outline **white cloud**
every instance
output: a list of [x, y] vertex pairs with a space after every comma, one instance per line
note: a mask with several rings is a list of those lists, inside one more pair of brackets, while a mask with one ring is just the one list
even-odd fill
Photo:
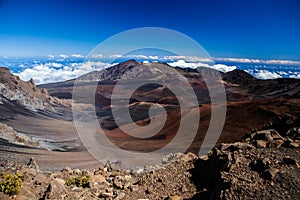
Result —
[[150, 56], [148, 57], [152, 60], [156, 60], [160, 58], [157, 56]]
[[277, 73], [281, 75], [288, 75], [288, 73], [283, 71], [278, 71]]
[[117, 58], [140, 59], [154, 61], [152, 60], [169, 61], [173, 61], [184, 60], [188, 62], [194, 62], [211, 63], [214, 61], [243, 63], [260, 64], [281, 65], [300, 65], [300, 61], [286, 60], [274, 60], [276, 59], [268, 60], [257, 59], [245, 58], [212, 58], [208, 56], [200, 57], [202, 56], [189, 56], [177, 55], [169, 56], [149, 55], [138, 55], [140, 54], [134, 55], [118, 55], [120, 54], [110, 55], [95, 54], [90, 56], [92, 58], [112, 58], [116, 59]]
[[232, 62], [247, 63], [264, 64], [269, 64], [286, 65], [300, 65], [300, 61], [284, 60], [264, 60], [258, 59], [240, 58], [214, 58], [215, 61], [223, 61]]
[[84, 58], [84, 56], [80, 54], [72, 54], [71, 57], [76, 58]]
[[[63, 66], [62, 64], [58, 63], [49, 63], [37, 65], [33, 66], [32, 68], [28, 68], [19, 73], [15, 74], [19, 76], [20, 76], [21, 79], [27, 81], [31, 78], [35, 79], [36, 84], [40, 84], [54, 82], [65, 81], [71, 79], [76, 78], [82, 75], [95, 70], [100, 70], [106, 67], [112, 66], [111, 65], [111, 64], [99, 62], [86, 62], [84, 63], [73, 63], [67, 66]], [[56, 66], [60, 66], [59, 68]]]
[[117, 54], [109, 55], [97, 54], [93, 54], [88, 57], [90, 58], [99, 58], [104, 59], [108, 58], [113, 59], [121, 58], [126, 59], [135, 59], [151, 61], [155, 60], [166, 61], [171, 61], [184, 60], [188, 62], [201, 62], [206, 63], [204, 62], [212, 63], [213, 61], [213, 59], [209, 57], [188, 56], [169, 56], [151, 55], [134, 54], [124, 55]]
[[188, 62], [202, 62], [206, 63], [204, 62], [212, 63], [213, 61], [213, 59], [209, 57], [205, 57], [191, 56], [164, 56], [162, 57], [161, 58], [161, 59], [166, 60], [184, 60]]
[[291, 75], [290, 74], [290, 78], [293, 78], [300, 79], [300, 72], [297, 72]]
[[205, 67], [212, 68], [218, 70], [222, 72], [228, 72], [233, 70], [237, 68], [236, 66], [229, 66], [222, 64], [209, 65], [205, 63], [197, 62], [187, 62], [184, 60], [178, 60], [178, 61], [167, 63], [171, 66], [176, 67], [176, 66], [186, 68], [193, 68], [195, 69], [199, 67]]
[[45, 65], [50, 67], [61, 68], [63, 65], [60, 63], [53, 62], [51, 63], [46, 63]]
[[121, 58], [122, 56], [123, 55], [115, 54], [113, 55], [108, 56], [109, 58], [113, 58], [113, 59], [117, 58]]
[[271, 79], [282, 78], [282, 76], [275, 72], [271, 72], [267, 70], [254, 70], [256, 71], [252, 74], [257, 78], [262, 79]]
[[268, 64], [274, 64], [289, 65], [300, 65], [300, 61], [283, 60], [266, 60], [265, 63]]
[[229, 66], [222, 64], [216, 64], [211, 67], [212, 68], [213, 68], [222, 72], [226, 72], [224, 73], [235, 70], [237, 67], [235, 66]]
[[202, 63], [191, 63], [187, 62], [184, 60], [177, 60], [179, 61], [171, 62], [167, 63], [171, 66], [176, 67], [190, 68], [194, 68], [195, 69], [199, 67], [207, 67], [207, 65]]
[[47, 57], [52, 58], [56, 57], [53, 55], [47, 55]]
[[300, 74], [296, 74], [298, 75], [291, 75], [290, 78], [300, 79]]
[[70, 56], [63, 54], [61, 54], [58, 56], [64, 59], [69, 57]]
[[147, 60], [149, 59], [149, 57], [144, 55], [128, 55], [126, 56], [121, 56], [124, 58], [138, 59], [142, 59]]
[[103, 54], [93, 54], [88, 57], [92, 58], [103, 58]]
[[[51, 62], [38, 59], [36, 60], [25, 61], [20, 59], [20, 63], [16, 63], [19, 69], [17, 74], [24, 80], [28, 80], [32, 78], [39, 84], [52, 82], [63, 81], [75, 78], [91, 71], [98, 70], [111, 66], [112, 65], [104, 62], [106, 61], [98, 62], [92, 62], [78, 63], [69, 58], [80, 58], [85, 56], [78, 54], [67, 55], [62, 54], [57, 56], [50, 55], [46, 56], [51, 59]], [[128, 55], [124, 56], [120, 55], [107, 55], [97, 54], [90, 57], [99, 58], [105, 60], [105, 58], [126, 58], [141, 59], [144, 63], [153, 62], [168, 62], [168, 65], [188, 68], [209, 67], [224, 72], [232, 71], [238, 67], [234, 65], [230, 66], [225, 64], [216, 64], [210, 65], [206, 63], [212, 63], [210, 58], [191, 56], [160, 56], [138, 55]], [[264, 60], [241, 58], [217, 58], [214, 60], [224, 61], [257, 63], [248, 67], [244, 68], [247, 72], [260, 79], [271, 79], [285, 77], [297, 78], [300, 79], [300, 71], [298, 74], [297, 66], [283, 67], [276, 68], [276, 63], [287, 64], [297, 64], [298, 61], [276, 60]], [[13, 67], [14, 62], [8, 62], [7, 60], [3, 60], [1, 64], [4, 66]], [[268, 65], [265, 63], [271, 64], [273, 65]]]

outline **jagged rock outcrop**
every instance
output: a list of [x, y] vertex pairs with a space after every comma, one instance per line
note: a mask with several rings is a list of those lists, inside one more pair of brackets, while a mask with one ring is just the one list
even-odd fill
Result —
[[21, 106], [31, 111], [46, 110], [55, 112], [54, 105], [61, 105], [68, 106], [70, 103], [65, 100], [62, 100], [55, 97], [49, 96], [47, 91], [45, 89], [41, 89], [36, 86], [34, 81], [35, 80], [31, 79], [27, 82], [23, 81], [17, 76], [13, 75], [9, 69], [4, 67], [0, 67], [0, 105], [9, 104], [7, 103], [15, 102]]
[[290, 129], [285, 135], [287, 136], [285, 137], [281, 136], [276, 130], [272, 129], [267, 130], [255, 131], [256, 132], [246, 134], [243, 139], [244, 141], [253, 145], [257, 147], [258, 148], [267, 148], [265, 147], [272, 148], [277, 148], [281, 147], [292, 148], [296, 148], [300, 147], [299, 132], [299, 128], [294, 128]]
[[5, 124], [1, 123], [0, 124], [0, 139], [3, 139], [15, 144], [19, 144], [33, 147], [37, 147], [39, 146], [39, 142], [38, 141], [34, 141], [30, 139], [31, 138], [24, 134], [21, 134], [17, 132], [11, 127]]
[[[1, 199], [99, 199], [222, 199], [298, 199], [300, 192], [300, 183], [299, 148], [288, 146], [272, 146], [272, 141], [281, 140], [289, 140], [293, 143], [299, 143], [293, 139], [298, 133], [299, 128], [295, 127], [290, 130], [285, 138], [273, 130], [263, 130], [251, 133], [245, 137], [247, 141], [225, 144], [221, 144], [209, 152], [207, 156], [198, 157], [192, 153], [184, 154], [169, 154], [162, 160], [164, 164], [159, 166], [147, 166], [143, 169], [135, 170], [118, 170], [108, 164], [95, 170], [84, 170], [65, 168], [59, 172], [46, 173], [40, 172], [36, 163], [32, 157], [27, 165], [11, 168], [0, 165], [0, 171], [18, 174], [22, 175], [23, 185], [19, 194], [15, 196], [10, 196], [0, 193]], [[266, 147], [256, 147], [256, 140], [267, 142]]]

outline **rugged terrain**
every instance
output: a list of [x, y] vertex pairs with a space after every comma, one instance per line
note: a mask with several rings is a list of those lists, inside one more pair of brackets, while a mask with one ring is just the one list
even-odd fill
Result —
[[[14, 144], [15, 139], [1, 141], [3, 158], [12, 160], [18, 157], [28, 159], [28, 152], [37, 154], [36, 159], [39, 164], [51, 170], [57, 170], [63, 166], [62, 160], [71, 167], [81, 166], [83, 160], [89, 165], [94, 166], [95, 162], [82, 145], [73, 122], [70, 104], [75, 80], [71, 80], [64, 82], [35, 86], [34, 81], [25, 82], [10, 73], [7, 68], [1, 68], [1, 102], [0, 106], [2, 118], [1, 123], [6, 124], [14, 129], [18, 137], [26, 138], [28, 144], [35, 144], [30, 149]], [[137, 89], [131, 96], [129, 108], [132, 119], [135, 123], [145, 127], [150, 121], [148, 112], [151, 105], [160, 104], [167, 110], [168, 117], [165, 125], [161, 131], [151, 138], [141, 139], [130, 137], [117, 126], [112, 116], [111, 107], [111, 95], [114, 87], [124, 73], [128, 73], [123, 79], [129, 83], [134, 82], [137, 77], [140, 81], [145, 76], [159, 77], [167, 79], [168, 72], [163, 74], [158, 65], [163, 65], [169, 72], [175, 69], [164, 63], [141, 63], [134, 60], [130, 60], [106, 69], [89, 73], [78, 78], [75, 88], [84, 92], [78, 101], [84, 105], [91, 103], [91, 97], [95, 100], [96, 113], [101, 127], [109, 139], [123, 149], [143, 151], [151, 151], [159, 148], [171, 141], [178, 129], [180, 122], [180, 110], [177, 98], [172, 91], [158, 84], [147, 84]], [[240, 141], [246, 133], [256, 129], [267, 128], [279, 128], [280, 134], [284, 134], [289, 127], [299, 127], [300, 105], [299, 93], [300, 87], [300, 81], [295, 79], [259, 80], [241, 70], [235, 70], [225, 74], [221, 73], [227, 96], [227, 108], [225, 124], [218, 143], [228, 143]], [[199, 102], [199, 108], [192, 109], [191, 116], [200, 111], [200, 117], [198, 132], [188, 151], [197, 153], [211, 121], [211, 105], [206, 85], [200, 73], [195, 69], [176, 67], [176, 71], [185, 76], [194, 90]], [[95, 85], [96, 97], [84, 95], [86, 91], [92, 90]], [[129, 127], [133, 124], [127, 124], [126, 119], [123, 126]], [[16, 149], [7, 151], [12, 145]], [[9, 156], [5, 155], [9, 152]]]
[[0, 193], [1, 199], [168, 199], [172, 200], [197, 199], [298, 199], [300, 194], [300, 167], [299, 163], [300, 137], [300, 128], [293, 128], [287, 132], [285, 137], [281, 136], [276, 130], [272, 129], [253, 132], [245, 136], [242, 142], [220, 144], [206, 155], [200, 158], [191, 153], [185, 154], [170, 154], [163, 158], [162, 165], [149, 166], [136, 170], [117, 170], [108, 162], [105, 166], [92, 170], [84, 170], [65, 168], [59, 172], [51, 173], [40, 172], [39, 168], [34, 159], [30, 159], [27, 165], [23, 166], [19, 164], [7, 163], [0, 168], [6, 174], [16, 174], [22, 179], [22, 186], [18, 195], [8, 195]]
[[4, 67], [0, 67], [0, 108], [1, 112], [0, 117], [3, 120], [7, 119], [12, 118], [18, 114], [23, 114], [34, 115], [31, 113], [37, 113], [41, 112], [46, 115], [46, 114], [55, 113], [55, 107], [63, 106], [68, 107], [70, 106], [70, 102], [66, 100], [60, 99], [49, 95], [47, 90], [36, 86], [34, 80], [32, 79], [27, 82], [23, 81], [17, 76], [13, 75], [9, 69]]
[[[95, 160], [89, 154], [81, 144], [77, 134], [76, 129], [72, 121], [72, 116], [71, 101], [51, 96], [46, 89], [42, 89], [36, 86], [32, 78], [29, 82], [22, 81], [18, 76], [13, 75], [8, 68], [0, 67], [0, 150], [1, 164], [12, 161], [20, 163], [25, 163], [29, 159], [31, 155], [35, 155], [36, 160], [41, 164], [41, 168], [51, 170], [57, 170], [66, 165], [79, 167], [94, 166]], [[77, 152], [76, 156], [70, 152]]]
[[[211, 122], [211, 103], [206, 83], [196, 69], [174, 68], [184, 76], [192, 87], [198, 99], [198, 105], [189, 111], [189, 117], [193, 117], [196, 113], [200, 112], [199, 128], [196, 137], [184, 155], [175, 153], [166, 156], [161, 165], [151, 166], [134, 170], [121, 170], [112, 163], [98, 163], [88, 152], [79, 140], [73, 120], [71, 101], [73, 89], [84, 91], [73, 105], [88, 109], [95, 99], [96, 114], [100, 125], [108, 139], [123, 149], [146, 152], [161, 148], [174, 138], [180, 123], [180, 109], [178, 99], [182, 96], [176, 96], [167, 88], [159, 84], [147, 84], [139, 88], [131, 95], [128, 107], [134, 123], [128, 123], [126, 118], [120, 128], [115, 122], [111, 110], [111, 96], [114, 87], [121, 77], [130, 85], [135, 82], [136, 77], [140, 81], [147, 77], [161, 78], [173, 81], [173, 76], [158, 69], [161, 64], [169, 70], [175, 70], [164, 63], [141, 63], [131, 60], [109, 68], [84, 75], [76, 80], [36, 86], [33, 80], [25, 82], [16, 77], [6, 68], [0, 68], [0, 171], [4, 172], [0, 180], [5, 182], [6, 174], [18, 174], [15, 179], [22, 182], [21, 192], [16, 196], [0, 193], [0, 199], [174, 199], [296, 199], [300, 195], [299, 183], [300, 107], [300, 81], [296, 79], [259, 80], [243, 71], [237, 70], [222, 74], [222, 81], [225, 87], [227, 100], [226, 120], [222, 133], [214, 149], [206, 156], [199, 158], [192, 153], [197, 154]], [[167, 111], [167, 120], [162, 130], [150, 138], [138, 139], [129, 136], [120, 129], [136, 124], [145, 127], [150, 123], [149, 108], [155, 104], [161, 104]], [[97, 91], [93, 97], [84, 94], [91, 90]], [[178, 89], [184, 89], [184, 85], [178, 85]], [[187, 135], [190, 130], [186, 128]], [[128, 88], [124, 87], [126, 93]]]
[[[157, 103], [163, 105], [168, 111], [168, 118], [165, 127], [151, 140], [144, 141], [136, 140], [131, 137], [127, 137], [116, 124], [112, 116], [111, 109], [111, 95], [115, 85], [122, 78], [125, 83], [136, 80], [140, 80], [142, 75], [148, 74], [152, 74], [155, 78], [160, 77], [167, 80], [166, 73], [161, 73], [157, 70], [153, 70], [149, 65], [159, 68], [159, 64], [171, 70], [175, 69], [165, 63], [154, 63], [146, 64], [138, 62], [134, 60], [130, 60], [106, 69], [89, 73], [78, 78], [74, 87], [75, 80], [70, 80], [65, 82], [49, 84], [39, 86], [39, 87], [48, 89], [50, 94], [61, 98], [72, 98], [72, 93], [73, 89], [82, 90], [83, 96], [78, 100], [85, 103], [90, 103], [91, 101], [85, 91], [96, 89], [95, 102], [97, 115], [102, 128], [104, 129], [108, 137], [122, 148], [134, 150], [141, 146], [145, 147], [144, 142], [150, 143], [149, 147], [162, 146], [173, 138], [178, 129], [180, 121], [180, 110], [178, 107], [178, 98], [167, 88], [157, 84], [148, 84], [137, 89], [131, 96], [129, 108], [131, 116], [135, 122], [143, 126], [150, 122], [148, 111], [150, 106]], [[260, 129], [274, 123], [282, 123], [290, 118], [293, 123], [299, 123], [300, 109], [300, 101], [299, 97], [300, 87], [300, 81], [296, 79], [288, 79], [260, 80], [241, 70], [235, 70], [225, 74], [221, 73], [226, 92], [227, 102], [226, 122], [218, 143], [239, 141], [245, 133], [255, 129]], [[193, 152], [199, 151], [196, 147], [200, 145], [207, 131], [211, 118], [211, 111], [210, 98], [205, 81], [199, 72], [195, 69], [178, 67], [174, 68], [187, 79], [192, 86], [198, 99], [201, 117], [197, 136], [193, 144], [189, 150]], [[178, 88], [184, 88], [184, 85], [178, 85]], [[144, 151], [152, 150], [144, 148]], [[215, 71], [210, 69], [211, 74]]]

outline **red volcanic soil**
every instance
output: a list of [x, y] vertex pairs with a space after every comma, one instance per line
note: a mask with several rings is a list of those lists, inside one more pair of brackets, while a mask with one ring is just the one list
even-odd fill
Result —
[[[295, 126], [299, 126], [300, 106], [300, 99], [292, 99], [281, 97], [278, 98], [259, 100], [260, 101], [243, 102], [233, 103], [229, 103], [227, 109], [227, 115], [224, 128], [221, 136], [218, 142], [231, 142], [240, 140], [246, 132], [248, 132], [254, 129], [260, 129], [264, 127], [273, 128], [277, 129], [282, 135], [288, 130], [282, 130], [284, 124], [289, 123], [289, 128]], [[277, 126], [281, 124], [281, 128]]]
[[[287, 128], [294, 124], [285, 125], [284, 119], [290, 119], [296, 123], [300, 112], [300, 101], [297, 94], [300, 88], [298, 80], [259, 80], [244, 72], [239, 70], [235, 70], [223, 75], [223, 79], [228, 103], [225, 124], [218, 143], [239, 141], [244, 135], [254, 129], [260, 129], [264, 127], [273, 127], [283, 134]], [[163, 147], [174, 138], [178, 130], [180, 123], [180, 111], [178, 107], [178, 102], [174, 94], [164, 87], [159, 85], [145, 85], [134, 92], [131, 97], [130, 104], [131, 116], [136, 124], [142, 125], [145, 130], [150, 121], [148, 111], [151, 104], [158, 103], [168, 108], [168, 117], [163, 129], [154, 136], [146, 139], [138, 139], [124, 133], [115, 123], [110, 110], [111, 96], [116, 80], [103, 80], [98, 82], [97, 92], [95, 98], [97, 114], [101, 123], [101, 127], [105, 129], [105, 133], [113, 143], [124, 149], [142, 151], [152, 151]], [[211, 111], [209, 95], [205, 84], [200, 76], [193, 72], [188, 72], [180, 70], [187, 77], [195, 92], [198, 98], [200, 105], [199, 109], [193, 109], [189, 114], [191, 117], [200, 111], [201, 117], [197, 134], [193, 143], [188, 150], [197, 152], [205, 136], [211, 120]], [[84, 93], [96, 82], [82, 82], [79, 89], [83, 90], [82, 102], [88, 102], [90, 101]], [[58, 83], [47, 86], [50, 92], [59, 91], [59, 88], [63, 88], [65, 93], [65, 83]], [[125, 123], [122, 125], [128, 128], [134, 133], [139, 131], [130, 129], [131, 124]], [[189, 127], [186, 130], [186, 137], [190, 137]], [[183, 119], [183, 123], [190, 123], [184, 119]], [[110, 76], [107, 71], [105, 76]], [[71, 87], [68, 91], [71, 92]]]
[[[286, 132], [288, 128], [295, 126], [299, 126], [300, 106], [300, 99], [291, 99], [280, 97], [281, 98], [268, 99], [256, 101], [240, 102], [228, 102], [226, 119], [222, 133], [217, 143], [226, 143], [240, 141], [245, 134], [250, 132], [255, 129], [270, 128], [274, 128], [282, 134]], [[168, 112], [168, 117], [164, 128], [151, 138], [143, 139], [137, 139], [126, 134], [119, 128], [111, 130], [105, 130], [106, 136], [110, 138], [110, 140], [123, 149], [146, 152], [156, 150], [163, 147], [171, 141], [177, 132], [180, 124], [180, 111], [177, 109]], [[199, 147], [202, 143], [211, 120], [211, 109], [210, 105], [203, 105], [199, 108], [201, 115], [198, 131], [193, 143], [188, 150], [194, 152], [199, 152]], [[136, 122], [137, 124], [146, 125], [149, 123], [149, 119], [145, 119]], [[191, 118], [196, 114], [197, 109], [193, 109], [189, 114]], [[186, 136], [189, 138], [190, 130], [186, 128]], [[182, 122], [188, 124], [188, 117]], [[124, 126], [130, 127], [130, 123]], [[133, 133], [139, 130], [132, 130]]]
[[[81, 77], [82, 81], [76, 84], [75, 89], [82, 91], [81, 95], [76, 103], [81, 103], [88, 107], [95, 102], [97, 115], [100, 125], [104, 130], [104, 134], [114, 143], [123, 149], [146, 152], [157, 150], [168, 144], [177, 135], [180, 124], [184, 124], [184, 135], [179, 138], [176, 149], [172, 152], [186, 150], [197, 153], [206, 135], [210, 123], [221, 123], [217, 121], [211, 122], [211, 108], [209, 94], [206, 86], [199, 74], [194, 69], [178, 69], [188, 80], [192, 86], [199, 101], [199, 105], [189, 110], [179, 108], [178, 99], [186, 96], [176, 96], [166, 87], [156, 84], [147, 84], [137, 89], [132, 95], [128, 106], [133, 122], [129, 122], [121, 115], [124, 121], [119, 128], [113, 118], [111, 110], [111, 95], [118, 78], [133, 65], [137, 65], [148, 71], [146, 65], [132, 61], [105, 70], [97, 72], [92, 72], [86, 76]], [[227, 100], [227, 108], [225, 124], [218, 143], [228, 143], [240, 141], [243, 136], [254, 129], [273, 128], [283, 135], [291, 127], [300, 127], [300, 81], [292, 79], [259, 80], [244, 72], [235, 70], [223, 75], [223, 82], [226, 90]], [[76, 129], [72, 121], [72, 113], [69, 107], [55, 108], [58, 113], [41, 112], [30, 112], [20, 105], [13, 101], [9, 101], [6, 105], [0, 105], [0, 117], [4, 123], [13, 127], [17, 131], [32, 136], [55, 141], [55, 145], [63, 143], [63, 148], [67, 152], [50, 151], [35, 149], [35, 154], [40, 155], [37, 159], [49, 166], [52, 163], [63, 165], [60, 161], [65, 161], [74, 166], [82, 162], [92, 163], [93, 161], [78, 139]], [[36, 97], [49, 97], [46, 90], [37, 88], [32, 82], [25, 83], [19, 81], [17, 77], [7, 76], [8, 71], [3, 69], [1, 82], [9, 83], [12, 88], [17, 88], [25, 94], [36, 94]], [[44, 85], [39, 87], [48, 89], [50, 94], [60, 98], [72, 98], [74, 80], [64, 82]], [[149, 119], [149, 107], [154, 104], [160, 104], [168, 111], [165, 125], [160, 129], [163, 117], [159, 114], [155, 115], [157, 121]], [[200, 119], [196, 136], [194, 138], [191, 122], [200, 112]], [[144, 139], [137, 137], [152, 130], [158, 130], [156, 134]], [[97, 85], [96, 94], [91, 96], [89, 91]], [[6, 149], [9, 144], [0, 149], [4, 156], [8, 153]], [[127, 128], [133, 137], [123, 132], [120, 128]], [[194, 141], [184, 146], [182, 142], [189, 139]], [[136, 124], [143, 128], [144, 133], [134, 126]], [[129, 86], [135, 82], [128, 77]], [[122, 92], [126, 93], [130, 90], [125, 87]], [[153, 75], [157, 75], [157, 71], [153, 71]], [[138, 71], [137, 76], [143, 75]], [[185, 101], [190, 101], [188, 96]], [[182, 118], [181, 112], [185, 113]], [[125, 100], [120, 98], [120, 102]], [[99, 134], [103, 133], [99, 129]], [[72, 153], [73, 157], [68, 157]], [[183, 90], [184, 86], [180, 85]]]

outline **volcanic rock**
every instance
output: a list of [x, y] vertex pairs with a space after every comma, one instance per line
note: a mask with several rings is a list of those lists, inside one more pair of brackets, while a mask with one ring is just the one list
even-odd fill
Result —
[[55, 112], [54, 105], [58, 105], [69, 106], [69, 103], [65, 100], [60, 100], [55, 97], [49, 96], [47, 90], [36, 87], [35, 83], [33, 79], [31, 79], [27, 82], [20, 80], [20, 78], [12, 74], [9, 69], [4, 67], [0, 67], [0, 105], [4, 106], [7, 104], [13, 104], [13, 102], [17, 102], [21, 106], [31, 111], [37, 112], [39, 110], [45, 110]]
[[279, 170], [274, 168], [269, 168], [271, 169], [267, 169], [261, 173], [261, 177], [267, 180], [271, 180], [270, 181], [274, 179]]

